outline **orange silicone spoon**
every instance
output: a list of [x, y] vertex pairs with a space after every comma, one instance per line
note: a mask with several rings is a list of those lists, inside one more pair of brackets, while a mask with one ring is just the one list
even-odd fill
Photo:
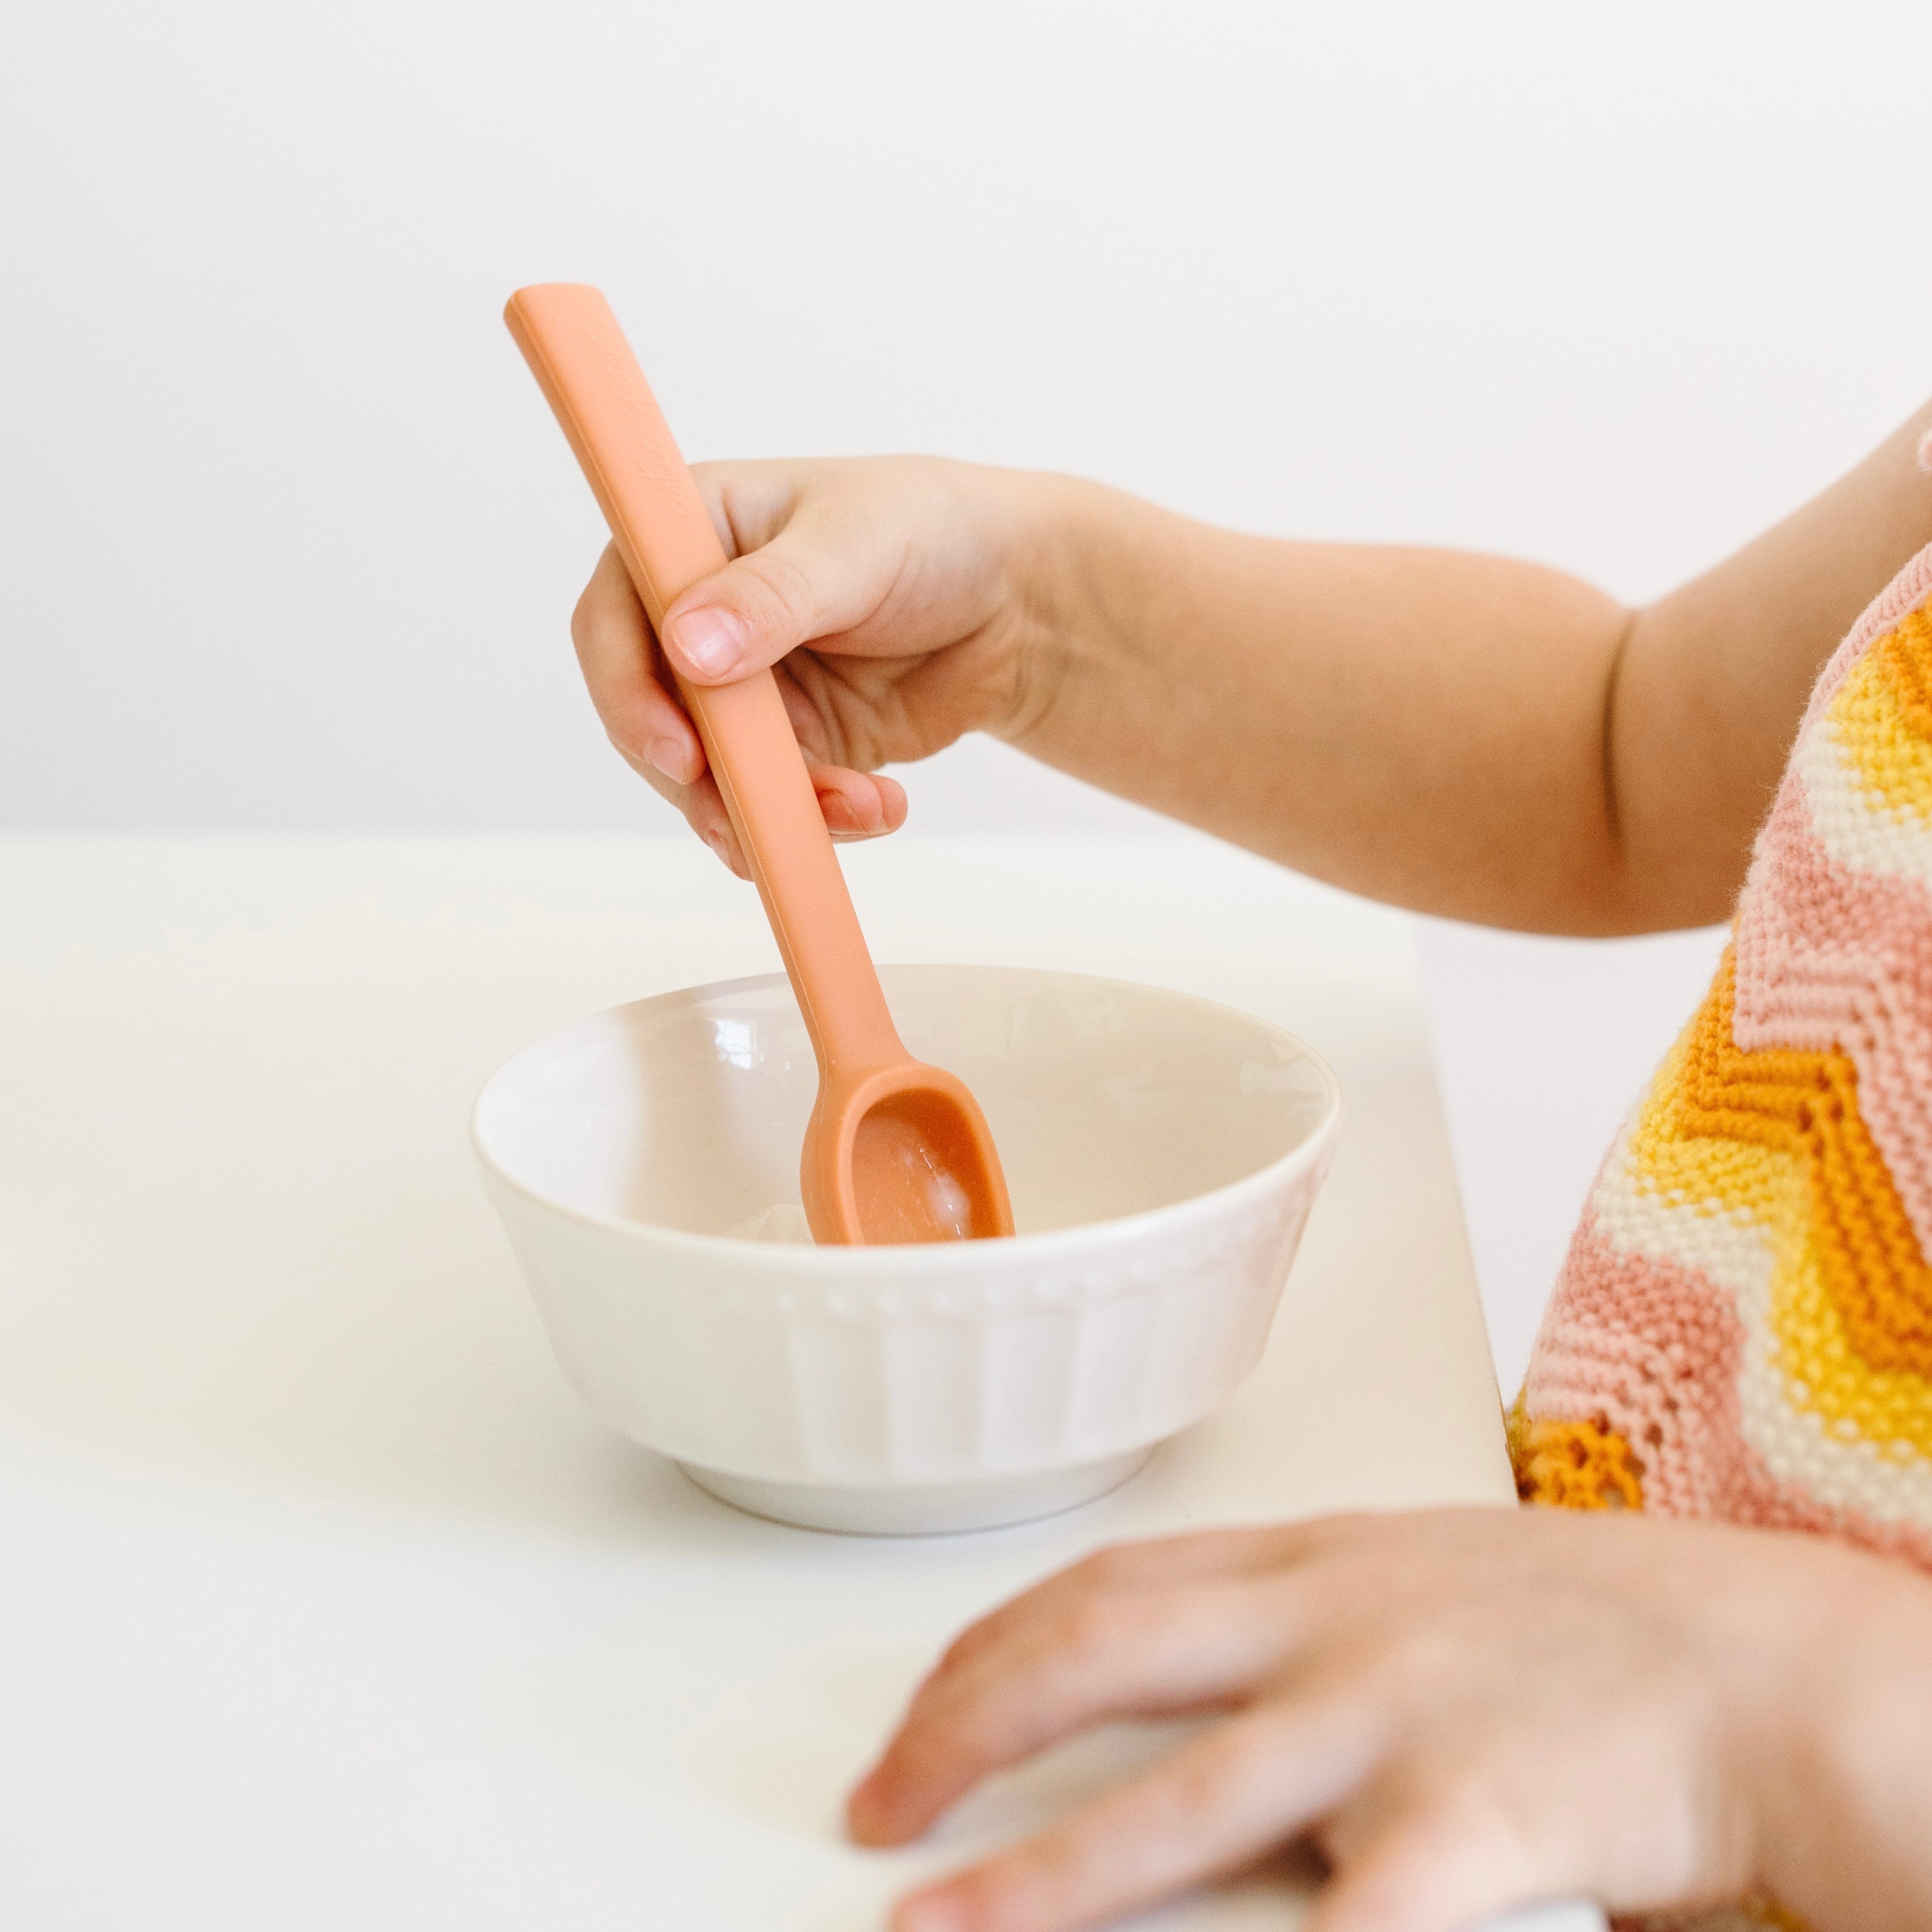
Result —
[[[774, 676], [764, 670], [728, 686], [704, 688], [679, 680], [763, 902], [815, 1049], [820, 1081], [800, 1162], [803, 1205], [814, 1239], [825, 1244], [922, 1242], [1010, 1234], [1014, 1231], [1004, 1173], [981, 1109], [961, 1080], [911, 1058], [897, 1034]], [[724, 550], [644, 377], [603, 295], [588, 286], [554, 284], [523, 288], [509, 299], [505, 319], [573, 446], [653, 626], [682, 590], [726, 564]]]

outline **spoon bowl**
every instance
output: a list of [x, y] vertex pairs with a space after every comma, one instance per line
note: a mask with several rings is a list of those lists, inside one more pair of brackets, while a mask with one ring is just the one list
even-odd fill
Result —
[[824, 1082], [806, 1136], [801, 1171], [802, 1198], [810, 1226], [836, 1228], [840, 1241], [878, 1245], [989, 1238], [1013, 1232], [1003, 1181], [996, 1192], [991, 1183], [1001, 1174], [988, 1129], [977, 1103], [956, 1076], [909, 1058], [848, 1085]]

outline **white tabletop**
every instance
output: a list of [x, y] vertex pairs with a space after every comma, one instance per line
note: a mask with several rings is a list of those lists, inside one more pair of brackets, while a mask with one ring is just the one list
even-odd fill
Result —
[[[0, 841], [0, 1894], [4, 1923], [62, 1928], [663, 1928], [671, 1932], [871, 1932], [896, 1890], [1046, 1815], [1159, 1744], [1160, 1736], [1112, 1730], [988, 1788], [914, 1851], [861, 1854], [837, 1837], [836, 1808], [918, 1670], [953, 1628], [1020, 1586], [1108, 1539], [1346, 1507], [1512, 1499], [1497, 1406], [1402, 920], [1195, 838], [896, 842], [848, 853], [848, 870], [879, 956], [1066, 965], [1186, 988], [1284, 1022], [1329, 1058], [1345, 1088], [1345, 1138], [1258, 1372], [1235, 1398], [1111, 1498], [1040, 1525], [961, 1538], [881, 1541], [813, 1534], [736, 1515], [584, 1413], [563, 1384], [472, 1171], [465, 1126], [475, 1090], [510, 1052], [571, 1016], [644, 994], [776, 964], [754, 897], [686, 840], [14, 838]], [[1188, 1901], [1139, 1922], [1167, 1929], [1284, 1926], [1298, 1915], [1280, 1884], [1257, 1883]], [[1520, 1924], [1599, 1926], [1593, 1910], [1553, 1908]]]

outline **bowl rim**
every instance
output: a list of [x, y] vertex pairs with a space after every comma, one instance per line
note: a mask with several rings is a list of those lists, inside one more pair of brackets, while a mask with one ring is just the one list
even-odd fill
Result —
[[721, 1257], [789, 1276], [890, 1273], [902, 1278], [909, 1265], [936, 1274], [974, 1268], [989, 1251], [1040, 1257], [1175, 1228], [1240, 1207], [1250, 1196], [1264, 1196], [1329, 1157], [1338, 1135], [1344, 1106], [1340, 1082], [1325, 1058], [1301, 1037], [1273, 1022], [1237, 1007], [1174, 988], [1084, 971], [998, 962], [879, 962], [881, 973], [961, 969], [1087, 982], [1160, 998], [1242, 1021], [1291, 1046], [1317, 1070], [1327, 1099], [1325, 1110], [1306, 1138], [1255, 1172], [1207, 1192], [1136, 1213], [1066, 1227], [962, 1242], [827, 1246], [698, 1233], [568, 1205], [511, 1174], [484, 1142], [482, 1115], [494, 1088], [526, 1057], [574, 1030], [613, 1016], [751, 989], [766, 990], [788, 985], [783, 971], [744, 976], [650, 994], [585, 1014], [537, 1037], [505, 1060], [486, 1079], [470, 1109], [470, 1146], [488, 1179], [548, 1214], [601, 1232]]

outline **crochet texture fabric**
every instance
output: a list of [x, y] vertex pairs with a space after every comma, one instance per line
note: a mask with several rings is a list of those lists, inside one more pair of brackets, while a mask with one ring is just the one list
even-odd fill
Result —
[[[1830, 1533], [1932, 1570], [1932, 548], [1927, 549], [1868, 610], [1821, 675], [1749, 870], [1732, 938], [1708, 994], [1626, 1121], [1603, 1166], [1560, 1276], [1510, 1426], [1520, 1490], [1528, 1501], [1581, 1508], [1622, 1508]], [[1696, 1924], [1790, 1923], [1765, 1910]]]

